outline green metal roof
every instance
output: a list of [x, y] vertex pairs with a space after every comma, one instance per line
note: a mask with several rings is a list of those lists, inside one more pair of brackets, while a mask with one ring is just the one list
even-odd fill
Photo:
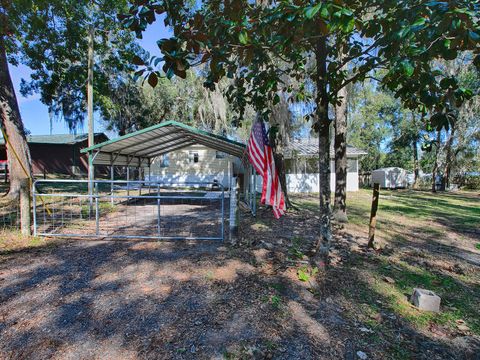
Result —
[[[52, 135], [27, 135], [27, 143], [48, 144], [69, 144], [71, 145], [85, 141], [88, 139], [88, 134], [56, 134]], [[4, 137], [0, 137], [0, 144], [4, 144], [5, 142], [3, 138]], [[95, 133], [95, 136], [100, 136], [102, 135], [106, 137], [106, 135], [102, 133]]]
[[150, 159], [166, 153], [197, 144], [200, 144], [219, 151], [238, 157], [242, 158], [245, 150], [245, 144], [189, 126], [179, 122], [173, 121], [167, 121], [102, 143], [80, 150], [84, 153], [91, 152], [98, 152], [95, 159], [94, 163], [107, 165], [112, 163], [116, 165], [124, 165], [132, 161], [140, 166], [146, 166]]

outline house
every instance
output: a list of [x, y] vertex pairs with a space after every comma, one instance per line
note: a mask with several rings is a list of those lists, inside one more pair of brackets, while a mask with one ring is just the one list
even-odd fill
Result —
[[[297, 192], [301, 193], [308, 192], [319, 192], [319, 182], [318, 159], [319, 150], [318, 145], [318, 139], [314, 138], [302, 138], [304, 139], [293, 140], [284, 151], [286, 169], [287, 187], [289, 192]], [[352, 146], [347, 145], [347, 191], [358, 191], [359, 187], [359, 181], [358, 172], [359, 168], [358, 161], [359, 157], [367, 153]], [[334, 151], [333, 146], [330, 151], [331, 157], [331, 163], [330, 168], [331, 172], [330, 181], [330, 186], [333, 192], [335, 188], [335, 172]]]
[[[212, 182], [217, 181], [228, 188], [229, 173], [239, 178], [242, 185], [245, 170], [243, 165], [237, 157], [233, 157], [200, 144], [191, 146], [162, 155], [152, 160], [149, 179], [153, 181], [174, 182]], [[318, 139], [303, 139], [292, 141], [285, 152], [285, 163], [286, 167], [288, 191], [293, 192], [319, 192], [318, 177]], [[358, 171], [358, 158], [367, 153], [351, 146], [347, 146], [348, 163], [347, 182], [347, 191], [355, 191], [359, 190]], [[332, 148], [331, 175], [331, 189], [335, 188], [335, 176], [333, 154]], [[262, 191], [261, 178], [257, 176], [257, 191]]]
[[[86, 176], [88, 167], [88, 155], [80, 153], [80, 149], [88, 147], [88, 134], [57, 134], [55, 135], [28, 135], [27, 140], [30, 150], [33, 174], [37, 176], [56, 175], [82, 176]], [[7, 160], [6, 148], [4, 139], [0, 137], [0, 162]], [[102, 142], [109, 139], [104, 133], [96, 133], [94, 139], [96, 143]], [[106, 169], [98, 168], [97, 171], [101, 172]]]
[[194, 183], [217, 182], [225, 187], [229, 187], [230, 174], [242, 178], [243, 176], [243, 166], [238, 158], [200, 144], [196, 144], [188, 147], [161, 155], [153, 159], [151, 163], [149, 179], [153, 181], [161, 181], [167, 183]]

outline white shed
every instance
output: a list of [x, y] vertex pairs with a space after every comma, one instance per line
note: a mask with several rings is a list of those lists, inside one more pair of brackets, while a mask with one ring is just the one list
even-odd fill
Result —
[[389, 188], [393, 189], [398, 188], [406, 188], [408, 184], [407, 170], [396, 167], [389, 167], [387, 168], [383, 168], [372, 171], [371, 180], [372, 184], [379, 183], [381, 188]]

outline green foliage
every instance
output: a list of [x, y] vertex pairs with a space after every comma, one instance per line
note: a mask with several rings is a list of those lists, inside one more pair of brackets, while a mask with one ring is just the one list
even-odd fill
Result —
[[310, 279], [310, 275], [308, 274], [306, 269], [302, 268], [300, 268], [299, 270], [298, 268], [297, 275], [299, 280], [305, 282], [309, 280]]
[[277, 295], [272, 295], [270, 298], [270, 303], [271, 303], [273, 307], [278, 309], [281, 305], [281, 298]]
[[281, 284], [272, 284], [271, 286], [270, 284], [271, 292], [269, 295], [265, 297], [264, 301], [269, 303], [273, 306], [272, 307], [276, 309], [280, 309], [282, 305], [282, 299], [280, 295], [281, 291], [283, 291], [283, 285]]
[[29, 67], [33, 71], [29, 81], [22, 80], [20, 92], [24, 95], [39, 93], [41, 101], [48, 106], [50, 115], [64, 120], [72, 130], [82, 123], [85, 116], [86, 102], [88, 30], [91, 25], [95, 28], [94, 47], [95, 56], [94, 73], [94, 97], [96, 109], [102, 109], [109, 98], [113, 96], [111, 84], [119, 77], [123, 77], [134, 69], [133, 63], [139, 63], [141, 50], [134, 42], [134, 38], [130, 32], [122, 28], [116, 19], [116, 14], [127, 10], [127, 1], [101, 0], [94, 3], [86, 0], [80, 1], [32, 1], [5, 2], [5, 8], [0, 8], [0, 13], [5, 21], [0, 28], [0, 36], [6, 32], [10, 35], [5, 38], [10, 63], [14, 65], [21, 63]]
[[[238, 110], [241, 119], [246, 105], [250, 104], [266, 118], [269, 111], [264, 104], [271, 102], [280, 90], [302, 92], [301, 89], [282, 88], [283, 78], [308, 79], [315, 74], [305, 70], [311, 54], [316, 51], [322, 36], [338, 41], [325, 42], [329, 56], [326, 78], [321, 80], [328, 89], [327, 103], [335, 103], [338, 89], [351, 82], [359, 81], [380, 66], [388, 69], [381, 82], [410, 108], [416, 109], [420, 106], [433, 111], [432, 125], [445, 127], [454, 117], [452, 113], [455, 106], [471, 97], [471, 90], [457, 88], [450, 75], [438, 70], [432, 59], [454, 60], [460, 51], [476, 49], [480, 32], [478, 23], [475, 19], [477, 1], [451, 5], [441, 2], [412, 1], [401, 6], [394, 0], [383, 1], [328, 1], [316, 4], [305, 1], [295, 2], [284, 1], [272, 6], [259, 6], [237, 3], [232, 6], [219, 7], [215, 1], [202, 2], [202, 6], [191, 9], [180, 3], [149, 2], [144, 5], [131, 5], [129, 13], [121, 16], [125, 24], [138, 33], [154, 20], [150, 13], [165, 14], [167, 24], [174, 26], [175, 32], [173, 38], [160, 40], [159, 46], [164, 58], [163, 72], [183, 77], [185, 70], [199, 62], [208, 64], [205, 86], [210, 89], [223, 77], [234, 78], [234, 84], [227, 91], [230, 100]], [[351, 75], [342, 70], [343, 62], [340, 52], [344, 53], [352, 64]], [[152, 71], [146, 66], [142, 71], [149, 77]], [[279, 58], [285, 63], [281, 66], [274, 62]], [[188, 31], [183, 31], [184, 24], [188, 24]], [[290, 29], [297, 29], [293, 35]]]
[[299, 238], [294, 238], [292, 244], [293, 245], [289, 247], [288, 252], [290, 257], [294, 259], [302, 259], [304, 255], [304, 254], [301, 249], [301, 242]]
[[465, 175], [460, 175], [455, 179], [455, 183], [459, 184], [462, 187], [467, 190], [480, 190], [480, 175], [472, 175], [469, 174]]
[[[158, 85], [154, 88], [147, 84], [142, 85], [141, 81], [135, 80], [127, 76], [119, 79], [112, 87], [115, 91], [103, 101], [105, 105], [101, 109], [102, 117], [107, 123], [109, 129], [118, 131], [120, 135], [150, 126], [166, 120], [175, 120], [221, 134], [227, 133], [231, 130], [230, 123], [232, 117], [231, 108], [220, 91], [208, 92], [203, 86], [204, 77], [190, 70], [186, 74], [185, 80], [174, 78], [170, 80], [164, 77], [158, 79]], [[223, 82], [217, 85], [219, 89], [224, 86]]]
[[316, 267], [310, 268], [307, 266], [303, 266], [297, 270], [297, 275], [299, 280], [303, 282], [307, 282], [318, 273], [318, 268]]
[[[99, 202], [98, 207], [99, 205], [99, 211], [100, 215], [105, 215], [114, 211], [115, 211], [115, 205], [110, 203], [111, 202]], [[95, 212], [95, 208], [91, 208], [90, 205], [86, 204], [88, 205], [82, 205], [81, 210], [81, 217], [86, 218], [88, 218], [92, 216], [94, 217]]]
[[376, 90], [371, 82], [366, 82], [363, 84], [357, 84], [351, 92], [350, 106], [349, 113], [349, 132], [348, 143], [366, 151], [367, 155], [360, 158], [360, 171], [370, 171], [384, 166], [385, 155], [382, 151], [385, 139], [391, 136], [392, 131], [389, 125], [393, 120], [394, 115], [398, 107], [398, 103], [390, 96], [385, 92]]

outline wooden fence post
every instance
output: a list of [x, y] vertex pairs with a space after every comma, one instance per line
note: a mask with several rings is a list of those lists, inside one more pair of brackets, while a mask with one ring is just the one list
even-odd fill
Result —
[[20, 217], [21, 231], [22, 235], [27, 236], [31, 236], [31, 223], [30, 200], [30, 181], [27, 177], [21, 180], [20, 185]]
[[379, 187], [380, 187], [379, 183], [374, 183], [373, 186], [373, 194], [371, 212], [370, 217], [368, 243], [368, 247], [371, 248], [378, 249], [380, 248], [380, 244], [376, 242], [375, 241], [376, 218], [377, 208], [378, 210], [379, 192]]

